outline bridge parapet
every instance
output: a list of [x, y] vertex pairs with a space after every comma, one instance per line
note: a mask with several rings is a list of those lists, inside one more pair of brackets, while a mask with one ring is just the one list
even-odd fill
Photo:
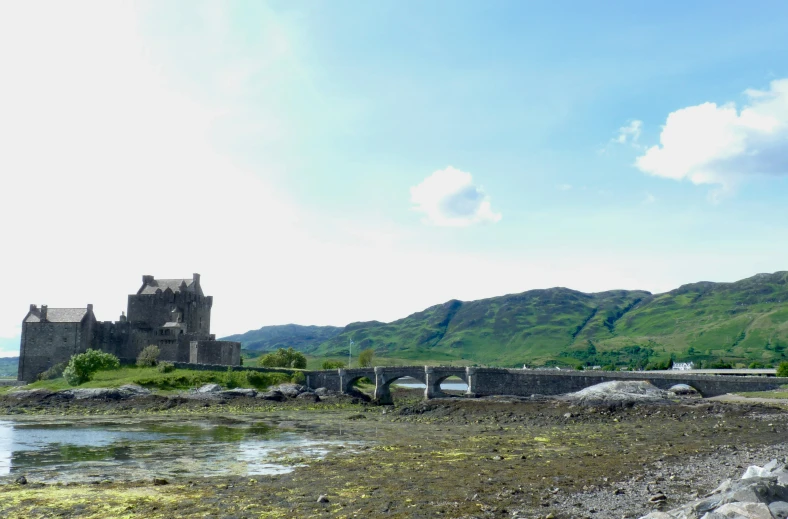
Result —
[[307, 377], [307, 385], [312, 388], [324, 387], [346, 393], [351, 392], [353, 384], [360, 378], [365, 377], [375, 381], [375, 401], [385, 404], [392, 402], [390, 386], [395, 380], [405, 377], [411, 377], [425, 384], [425, 399], [444, 396], [439, 384], [450, 376], [457, 376], [468, 384], [467, 394], [473, 396], [512, 395], [519, 396], [529, 396], [533, 394], [554, 395], [574, 392], [599, 383], [617, 380], [645, 380], [662, 389], [667, 389], [677, 384], [686, 384], [695, 388], [704, 398], [734, 392], [764, 391], [778, 388], [782, 385], [788, 385], [788, 378], [771, 377], [725, 376], [678, 372], [616, 372], [594, 371], [540, 370], [469, 367], [465, 368], [436, 366], [386, 366], [386, 367], [327, 370], [310, 372]]

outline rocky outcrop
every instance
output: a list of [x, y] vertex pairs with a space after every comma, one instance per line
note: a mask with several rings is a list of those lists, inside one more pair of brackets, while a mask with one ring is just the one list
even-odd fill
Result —
[[673, 395], [658, 388], [649, 382], [645, 381], [622, 381], [605, 382], [591, 386], [579, 391], [565, 395], [561, 398], [581, 405], [622, 406], [629, 406], [638, 403], [649, 403], [668, 402]]
[[640, 518], [642, 519], [788, 519], [788, 471], [785, 466], [778, 464], [777, 460], [773, 460], [764, 467], [753, 466], [748, 468], [741, 480], [726, 480], [720, 486], [707, 496], [669, 511], [656, 511]]

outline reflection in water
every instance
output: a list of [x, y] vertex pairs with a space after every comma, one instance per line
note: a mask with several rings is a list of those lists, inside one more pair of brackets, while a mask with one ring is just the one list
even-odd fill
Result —
[[100, 479], [145, 479], [154, 476], [171, 476], [184, 475], [205, 476], [225, 474], [243, 475], [284, 473], [292, 470], [292, 465], [280, 462], [285, 458], [312, 459], [324, 456], [331, 447], [348, 442], [309, 439], [304, 432], [284, 432], [267, 424], [219, 423], [203, 420], [186, 423], [181, 422], [79, 423], [39, 423], [0, 421], [0, 482], [22, 475], [37, 481], [80, 481]]

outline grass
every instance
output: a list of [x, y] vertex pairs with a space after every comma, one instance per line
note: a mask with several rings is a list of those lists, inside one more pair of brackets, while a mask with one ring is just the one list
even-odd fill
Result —
[[[188, 389], [211, 383], [216, 383], [228, 388], [252, 388], [263, 389], [269, 386], [291, 381], [290, 377], [284, 373], [261, 373], [241, 370], [229, 371], [201, 371], [177, 369], [169, 373], [159, 372], [157, 368], [145, 368], [129, 366], [117, 370], [101, 371], [95, 374], [91, 380], [76, 387], [85, 388], [108, 388], [119, 387], [126, 384], [137, 384], [150, 389], [157, 389], [167, 391]], [[73, 388], [61, 377], [53, 380], [38, 381], [24, 387], [26, 389], [46, 388], [53, 391]]]

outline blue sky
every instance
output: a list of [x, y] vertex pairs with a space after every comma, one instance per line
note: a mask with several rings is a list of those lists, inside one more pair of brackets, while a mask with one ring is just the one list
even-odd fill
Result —
[[201, 271], [206, 290], [215, 296], [213, 331], [220, 335], [286, 322], [342, 325], [354, 320], [391, 320], [451, 298], [471, 299], [558, 285], [589, 291], [622, 288], [662, 291], [696, 280], [733, 281], [759, 272], [784, 270], [788, 239], [788, 5], [784, 2], [460, 2], [85, 2], [64, 5], [17, 3], [0, 6], [0, 61], [9, 80], [0, 85], [0, 139], [8, 146], [0, 158], [0, 239], [12, 253], [4, 270], [13, 274], [0, 305], [0, 356], [18, 349], [19, 324], [29, 303], [71, 307], [93, 302], [100, 320], [116, 319], [143, 274], [181, 278]]

